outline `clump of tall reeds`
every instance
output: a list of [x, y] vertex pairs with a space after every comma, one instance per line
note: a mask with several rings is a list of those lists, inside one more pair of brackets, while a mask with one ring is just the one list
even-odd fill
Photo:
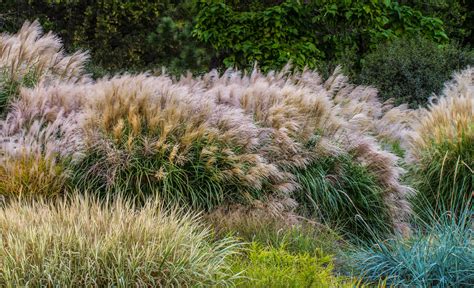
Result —
[[425, 110], [423, 110], [417, 122], [414, 126], [414, 134], [411, 140], [412, 148], [409, 155], [413, 170], [410, 178], [418, 192], [413, 199], [421, 215], [427, 206], [442, 214], [447, 209], [454, 213], [463, 210], [466, 206], [471, 207], [474, 187], [474, 68], [469, 68], [455, 75], [453, 82], [447, 83], [442, 95], [433, 99], [433, 103]]
[[74, 195], [70, 198], [51, 201], [24, 202], [13, 200], [0, 208], [0, 286], [12, 287], [23, 286], [99, 287], [110, 286], [124, 287], [135, 286], [192, 286], [196, 285], [223, 286], [231, 285], [234, 275], [238, 273], [230, 270], [229, 257], [238, 251], [240, 245], [230, 237], [215, 241], [211, 239], [210, 231], [197, 216], [178, 209], [164, 209], [161, 201], [151, 200], [138, 210], [125, 200], [116, 197], [113, 201], [101, 202], [94, 197]]

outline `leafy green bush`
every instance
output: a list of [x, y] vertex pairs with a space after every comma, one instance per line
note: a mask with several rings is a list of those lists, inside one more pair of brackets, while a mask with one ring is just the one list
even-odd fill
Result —
[[151, 201], [138, 211], [129, 203], [120, 199], [105, 203], [89, 196], [81, 198], [77, 195], [69, 199], [64, 199], [47, 203], [43, 201], [32, 203], [13, 201], [0, 208], [0, 286], [9, 287], [29, 286], [68, 287], [88, 286], [86, 287], [177, 286], [213, 285], [220, 286], [231, 285], [234, 274], [231, 270], [229, 258], [239, 250], [239, 244], [231, 238], [225, 238], [218, 241], [211, 241], [210, 232], [195, 216], [176, 209], [165, 210], [159, 201]]
[[433, 225], [421, 225], [409, 239], [403, 239], [397, 238], [379, 242], [370, 246], [360, 248], [348, 258], [348, 263], [352, 264], [361, 277], [368, 281], [377, 282], [381, 279], [385, 279], [387, 285], [398, 287], [471, 287], [474, 283], [474, 247], [472, 221], [472, 211], [465, 210], [463, 216], [458, 218], [446, 214]]
[[278, 69], [291, 60], [298, 67], [316, 68], [323, 60], [345, 59], [348, 50], [353, 50], [359, 57], [380, 42], [407, 34], [423, 34], [437, 42], [443, 42], [447, 40], [441, 20], [425, 16], [418, 11], [394, 1], [324, 1], [311, 1], [304, 3], [294, 0], [287, 0], [280, 4], [251, 11], [235, 11], [232, 6], [224, 1], [201, 1], [198, 7], [199, 13], [196, 17], [195, 34], [198, 39], [213, 46], [227, 67], [234, 66], [245, 69], [257, 62], [263, 70]]
[[247, 255], [236, 259], [234, 266], [234, 271], [244, 271], [241, 279], [237, 280], [237, 287], [353, 287], [355, 284], [342, 277], [336, 277], [332, 275], [333, 271], [333, 265], [331, 256], [320, 253], [313, 255], [306, 253], [293, 254], [285, 250], [285, 247], [273, 248], [266, 248], [254, 242], [248, 250]]
[[380, 45], [375, 51], [362, 58], [361, 71], [357, 78], [363, 84], [372, 85], [379, 89], [379, 94], [383, 100], [393, 98], [396, 104], [408, 103], [413, 107], [420, 105], [425, 106], [428, 102], [428, 98], [434, 93], [439, 93], [444, 84], [450, 77], [454, 71], [462, 69], [466, 66], [474, 64], [474, 52], [460, 48], [456, 45], [452, 44], [448, 44], [440, 47], [437, 43], [425, 38], [401, 38], [393, 41], [387, 44]]
[[473, 35], [472, 31], [474, 27], [473, 25], [474, 17], [474, 2], [467, 0], [410, 0], [404, 2], [427, 15], [441, 19], [443, 21], [446, 32], [449, 38], [458, 41], [467, 46], [472, 46], [473, 42]]

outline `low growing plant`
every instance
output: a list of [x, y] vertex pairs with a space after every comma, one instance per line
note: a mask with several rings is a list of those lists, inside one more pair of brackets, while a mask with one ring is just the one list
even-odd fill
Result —
[[286, 250], [284, 246], [278, 248], [264, 247], [257, 243], [253, 242], [249, 248], [246, 255], [236, 259], [233, 265], [234, 271], [244, 271], [242, 275], [241, 279], [237, 280], [237, 287], [354, 287], [355, 283], [343, 277], [338, 277], [333, 275], [333, 261], [331, 256], [320, 253], [313, 254], [305, 253], [291, 253]]
[[472, 224], [472, 210], [464, 210], [458, 218], [448, 213], [436, 217], [429, 225], [422, 221], [417, 223], [418, 228], [409, 239], [396, 238], [380, 241], [372, 245], [359, 248], [348, 259], [360, 277], [370, 282], [377, 282], [384, 279], [388, 285], [396, 287], [471, 287], [474, 283], [474, 269], [472, 263], [474, 263], [474, 234]]
[[231, 271], [229, 258], [239, 250], [239, 244], [231, 238], [226, 238], [216, 241], [211, 241], [210, 232], [196, 216], [177, 209], [164, 209], [161, 202], [156, 200], [148, 201], [139, 211], [128, 202], [118, 198], [113, 201], [102, 202], [93, 197], [76, 195], [69, 199], [59, 199], [48, 203], [44, 201], [30, 202], [13, 201], [0, 208], [0, 286], [12, 287], [25, 286], [97, 287], [164, 286], [192, 286], [196, 285], [213, 286], [224, 286], [231, 285], [236, 272]]

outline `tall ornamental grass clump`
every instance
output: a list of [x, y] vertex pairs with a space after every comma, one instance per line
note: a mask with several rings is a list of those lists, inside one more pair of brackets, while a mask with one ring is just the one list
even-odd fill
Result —
[[76, 196], [66, 199], [60, 199], [50, 202], [40, 201], [27, 203], [14, 200], [0, 208], [0, 286], [10, 287], [27, 286], [75, 287], [84, 286], [90, 287], [171, 286], [226, 286], [231, 284], [236, 273], [230, 270], [229, 258], [238, 251], [240, 245], [229, 237], [216, 241], [211, 240], [210, 231], [195, 215], [176, 209], [164, 209], [161, 201], [153, 200], [149, 201], [140, 209], [136, 209], [127, 201], [117, 198], [112, 201], [101, 202], [92, 196]]
[[448, 208], [454, 213], [465, 210], [466, 206], [472, 208], [472, 195], [474, 187], [474, 75], [474, 69], [470, 68], [456, 75], [453, 82], [448, 83], [440, 97], [433, 99], [434, 103], [429, 106], [427, 110], [423, 111], [418, 123], [414, 127], [414, 136], [412, 140], [412, 171], [410, 178], [418, 192], [412, 200], [419, 209], [418, 213], [422, 214], [427, 208], [441, 214]]
[[236, 109], [217, 105], [201, 97], [199, 93], [191, 94], [186, 88], [174, 85], [168, 77], [151, 77], [144, 75], [124, 76], [98, 82], [91, 87], [89, 94], [90, 99], [84, 106], [84, 125], [85, 149], [84, 156], [73, 168], [73, 180], [77, 188], [105, 193], [114, 193], [118, 191], [139, 200], [155, 194], [160, 195], [164, 201], [191, 205], [192, 207], [209, 210], [226, 201], [244, 202], [256, 198], [262, 198], [264, 189], [277, 195], [280, 189], [276, 184], [283, 180], [283, 174], [272, 164], [259, 154], [257, 149], [259, 128], [249, 118]]
[[[396, 155], [382, 149], [377, 140], [384, 137], [397, 139], [402, 137], [388, 129], [381, 129], [379, 124], [389, 122], [384, 116], [389, 108], [378, 101], [374, 89], [366, 87], [356, 87], [348, 83], [347, 78], [341, 75], [338, 69], [326, 82], [314, 71], [291, 72], [288, 67], [282, 71], [263, 74], [256, 68], [250, 75], [230, 70], [220, 77], [213, 72], [196, 79], [188, 78], [182, 79], [178, 82], [196, 91], [204, 90], [207, 98], [215, 99], [218, 104], [239, 108], [252, 117], [256, 124], [264, 129], [265, 133], [261, 135], [261, 144], [260, 153], [285, 172], [290, 174], [297, 188], [292, 195], [300, 205], [307, 207], [308, 216], [316, 216], [322, 220], [339, 219], [345, 229], [350, 230], [357, 226], [358, 233], [364, 231], [370, 225], [376, 233], [397, 230], [407, 230], [405, 221], [410, 209], [406, 199], [409, 190], [398, 181], [403, 170], [398, 166]], [[400, 122], [394, 121], [393, 126], [404, 127]], [[379, 217], [368, 216], [377, 214]], [[343, 191], [347, 188], [352, 191]], [[332, 164], [328, 165], [328, 159]]]
[[67, 98], [71, 89], [80, 90], [80, 83], [86, 83], [90, 80], [83, 72], [83, 66], [87, 58], [86, 53], [65, 54], [59, 39], [51, 33], [44, 35], [38, 22], [26, 22], [18, 33], [13, 35], [2, 34], [0, 38], [0, 196], [41, 197], [57, 196], [63, 192], [68, 178], [68, 163], [79, 151], [80, 141], [78, 122], [79, 99]]
[[[253, 202], [257, 199], [264, 201], [275, 198], [282, 203], [297, 203], [307, 208], [305, 216], [315, 217], [333, 224], [338, 217], [343, 228], [363, 233], [363, 227], [371, 226], [375, 233], [406, 229], [406, 219], [411, 210], [406, 200], [409, 189], [399, 182], [402, 171], [397, 162], [398, 158], [379, 144], [384, 139], [400, 139], [403, 135], [395, 133], [396, 129], [383, 129], [383, 123], [390, 123], [389, 114], [393, 107], [380, 102], [373, 88], [353, 85], [337, 70], [326, 82], [314, 71], [292, 71], [289, 66], [283, 70], [264, 74], [256, 68], [250, 73], [229, 70], [222, 75], [211, 72], [200, 77], [183, 77], [176, 81], [167, 76], [124, 75], [93, 81], [81, 72], [82, 54], [64, 56], [56, 38], [49, 34], [40, 37], [39, 26], [29, 25], [17, 36], [3, 36], [6, 42], [22, 43], [25, 34], [33, 46], [53, 46], [37, 56], [54, 55], [44, 65], [43, 76], [33, 88], [22, 87], [13, 100], [2, 123], [4, 140], [21, 138], [20, 143], [40, 143], [37, 155], [48, 158], [49, 163], [60, 163], [67, 188], [106, 195], [121, 193], [140, 201], [158, 194], [163, 201], [184, 204], [200, 209], [210, 210], [223, 204]], [[31, 136], [25, 136], [33, 123], [42, 123]], [[405, 127], [401, 121], [393, 121], [393, 127]], [[47, 127], [56, 127], [58, 133], [49, 133]], [[10, 160], [15, 152], [3, 150]], [[403, 114], [403, 109], [397, 109], [396, 115]], [[14, 60], [9, 67], [17, 67]]]

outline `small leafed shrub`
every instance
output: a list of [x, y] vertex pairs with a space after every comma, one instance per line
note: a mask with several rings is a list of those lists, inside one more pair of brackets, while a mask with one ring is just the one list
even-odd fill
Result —
[[13, 201], [0, 208], [0, 286], [14, 287], [27, 286], [76, 287], [80, 286], [95, 287], [115, 287], [146, 286], [151, 287], [209, 285], [225, 286], [230, 284], [234, 274], [230, 271], [229, 257], [237, 252], [239, 245], [233, 239], [225, 238], [215, 242], [211, 241], [208, 228], [204, 227], [196, 216], [175, 209], [165, 210], [159, 201], [150, 201], [138, 211], [127, 202], [120, 199], [110, 202], [100, 202], [90, 196], [82, 197], [76, 195], [70, 199], [46, 202], [23, 203], [19, 201]]
[[236, 259], [234, 266], [235, 271], [244, 271], [241, 279], [237, 280], [237, 287], [354, 287], [355, 284], [342, 277], [337, 277], [333, 275], [333, 265], [331, 256], [325, 255], [321, 253], [314, 255], [307, 253], [299, 253], [293, 254], [289, 252], [283, 247], [276, 248], [264, 247], [254, 242], [249, 248], [246, 255]]
[[362, 84], [371, 85], [379, 89], [381, 98], [385, 100], [393, 98], [397, 104], [408, 103], [411, 107], [426, 106], [429, 98], [433, 93], [437, 94], [442, 90], [444, 82], [448, 80], [453, 72], [464, 68], [469, 65], [474, 65], [474, 52], [460, 48], [453, 44], [447, 44], [441, 47], [436, 43], [430, 40], [422, 38], [402, 38], [393, 41], [387, 44], [382, 44], [373, 52], [363, 57], [361, 71], [357, 78]]

